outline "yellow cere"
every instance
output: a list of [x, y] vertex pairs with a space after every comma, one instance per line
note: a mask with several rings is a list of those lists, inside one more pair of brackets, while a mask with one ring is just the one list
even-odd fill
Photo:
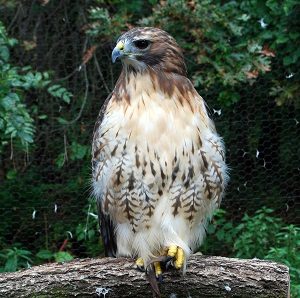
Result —
[[121, 41], [119, 41], [116, 46], [117, 49], [122, 50], [124, 49], [124, 43]]

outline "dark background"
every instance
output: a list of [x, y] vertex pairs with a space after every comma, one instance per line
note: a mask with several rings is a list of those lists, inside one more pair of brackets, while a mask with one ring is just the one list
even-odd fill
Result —
[[[113, 87], [120, 71], [120, 65], [111, 65], [111, 51], [118, 36], [134, 26], [149, 25], [163, 28], [175, 37], [184, 50], [190, 78], [207, 103], [220, 135], [224, 138], [227, 149], [227, 160], [230, 170], [230, 182], [220, 211], [208, 229], [209, 237], [201, 250], [205, 253], [228, 256], [273, 258], [296, 267], [297, 241], [299, 241], [300, 156], [299, 141], [300, 132], [299, 85], [299, 32], [300, 8], [297, 1], [253, 1], [82, 1], [41, 0], [37, 1], [0, 1], [0, 21], [6, 30], [6, 36], [18, 40], [17, 45], [8, 45], [4, 38], [0, 39], [0, 54], [6, 46], [11, 57], [1, 60], [0, 80], [5, 86], [0, 93], [2, 117], [9, 115], [0, 128], [0, 266], [2, 271], [10, 271], [49, 261], [101, 255], [103, 251], [98, 232], [96, 211], [90, 190], [90, 151], [93, 126], [101, 106]], [[4, 97], [13, 92], [17, 94], [33, 122], [34, 132], [29, 134], [29, 139], [15, 127], [16, 134], [7, 133], [6, 129], [13, 120], [14, 112], [4, 109]], [[30, 87], [25, 87], [26, 75], [39, 73], [48, 72], [50, 82], [43, 87], [41, 83], [34, 85], [38, 78], [33, 78]], [[23, 83], [18, 86], [10, 81], [2, 67], [8, 64], [16, 70]], [[57, 84], [62, 88], [61, 94], [53, 95], [46, 89]], [[299, 271], [295, 273], [294, 279], [299, 291]], [[22, 68], [31, 65], [31, 70]]]

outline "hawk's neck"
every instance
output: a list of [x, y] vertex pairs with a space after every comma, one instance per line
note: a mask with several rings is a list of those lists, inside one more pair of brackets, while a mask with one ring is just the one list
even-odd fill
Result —
[[190, 107], [193, 111], [193, 102], [195, 99], [200, 97], [187, 77], [176, 73], [166, 72], [161, 72], [150, 69], [142, 72], [122, 72], [119, 78], [113, 93], [115, 100], [120, 101], [124, 101], [129, 104], [136, 100], [139, 100], [145, 97], [158, 99], [159, 98], [166, 100], [168, 99], [178, 101], [181, 105], [186, 104], [190, 105]]

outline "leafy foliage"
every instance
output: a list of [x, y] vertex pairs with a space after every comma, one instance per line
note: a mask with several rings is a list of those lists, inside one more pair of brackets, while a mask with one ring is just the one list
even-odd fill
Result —
[[266, 254], [270, 247], [274, 246], [276, 243], [274, 235], [277, 235], [282, 227], [282, 221], [280, 218], [272, 217], [271, 215], [273, 211], [272, 209], [264, 208], [257, 211], [254, 216], [248, 216], [246, 213], [242, 219], [242, 223], [235, 228], [239, 231], [238, 236], [234, 244], [234, 251], [236, 256], [242, 258], [263, 258]]
[[86, 213], [86, 221], [83, 223], [79, 223], [76, 228], [76, 239], [84, 245], [86, 250], [90, 256], [96, 256], [103, 252], [104, 250], [103, 245], [101, 242], [97, 231], [99, 230], [98, 223], [98, 218], [95, 201], [94, 200], [90, 200], [88, 205], [85, 209]]
[[223, 210], [218, 210], [213, 221], [207, 228], [208, 237], [205, 244], [200, 250], [205, 253], [210, 254], [227, 255], [240, 258], [254, 258], [267, 259], [286, 264], [290, 269], [290, 273], [292, 284], [292, 297], [299, 297], [300, 281], [300, 228], [293, 225], [287, 225], [279, 218], [274, 216], [274, 210], [265, 207], [258, 210], [252, 216], [245, 214], [240, 224], [235, 224], [226, 218], [227, 213]]
[[[21, 141], [23, 147], [27, 148], [28, 144], [33, 142], [33, 138], [35, 130], [33, 115], [34, 109], [27, 107], [25, 102], [26, 94], [29, 95], [32, 90], [46, 89], [50, 95], [63, 101], [69, 104], [72, 94], [63, 87], [57, 84], [51, 85], [50, 75], [49, 72], [34, 72], [30, 66], [23, 67], [13, 66], [10, 63], [10, 48], [16, 46], [18, 42], [16, 39], [8, 37], [5, 29], [2, 23], [0, 21], [0, 80], [1, 84], [0, 95], [0, 137], [1, 141], [0, 146], [0, 152], [7, 143], [16, 138]], [[47, 115], [38, 115], [39, 120], [47, 118]]]
[[[281, 80], [283, 85], [279, 87], [278, 80], [274, 78], [270, 94], [276, 97], [277, 105], [293, 101], [298, 104], [297, 100], [300, 90], [293, 75], [299, 76], [297, 69], [299, 62], [300, 51], [295, 42], [300, 37], [299, 32], [296, 28], [299, 21], [299, 2], [292, 0], [285, 0], [280, 6], [277, 1], [271, 1], [262, 2], [258, 0], [248, 1], [194, 1], [190, 2], [169, 0], [163, 2], [154, 8], [153, 14], [149, 17], [142, 20], [140, 24], [160, 26], [177, 37], [188, 53], [189, 57], [195, 85], [207, 88], [222, 86], [223, 91], [219, 95], [218, 100], [224, 105], [231, 105], [240, 100], [238, 86], [242, 83], [252, 83], [261, 75], [271, 71], [272, 58], [276, 57], [277, 62], [286, 67], [285, 74], [292, 74], [292, 80]], [[282, 74], [278, 74], [281, 79]]]
[[292, 289], [292, 297], [299, 297], [300, 295], [300, 242], [300, 228], [293, 225], [289, 225], [287, 226], [283, 226], [280, 230], [275, 236], [276, 244], [270, 248], [265, 258], [283, 263], [287, 265], [290, 269], [290, 273]]
[[[264, 3], [258, 0], [248, 1], [177, 1], [169, 0], [153, 6], [153, 13], [149, 16], [138, 21], [138, 25], [149, 26], [158, 26], [173, 34], [186, 51], [188, 63], [196, 86], [206, 89], [216, 87], [224, 89], [219, 94], [218, 99], [224, 106], [230, 106], [240, 100], [238, 87], [243, 83], [252, 83], [261, 75], [271, 71], [274, 58], [286, 68], [283, 72], [290, 80], [282, 80], [282, 74], [277, 78], [273, 78], [273, 85], [270, 89], [270, 95], [275, 97], [278, 105], [291, 102], [298, 104], [297, 100], [300, 91], [299, 86], [296, 82], [299, 77], [297, 70], [299, 63], [300, 51], [295, 42], [300, 36], [297, 27], [299, 23], [299, 3], [294, 0], [286, 0], [280, 5], [275, 1], [268, 1]], [[118, 14], [110, 14], [106, 8], [92, 7], [89, 15], [91, 22], [87, 31], [90, 36], [105, 39], [111, 39], [111, 36], [117, 36], [121, 30], [125, 30], [129, 17], [134, 21], [136, 11], [131, 15], [122, 11]]]
[[22, 268], [29, 268], [33, 262], [31, 258], [32, 253], [29, 251], [24, 249], [20, 249], [16, 247], [12, 247], [12, 248], [3, 249], [0, 253], [0, 264], [3, 263], [4, 267], [0, 266], [0, 272], [12, 272]]
[[48, 250], [40, 250], [36, 255], [37, 258], [43, 260], [49, 261], [64, 262], [70, 261], [74, 259], [72, 255], [69, 253], [65, 251], [59, 251], [54, 253]]

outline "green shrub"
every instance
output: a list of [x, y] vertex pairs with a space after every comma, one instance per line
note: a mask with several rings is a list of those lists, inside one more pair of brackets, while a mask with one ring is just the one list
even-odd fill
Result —
[[16, 247], [16, 243], [14, 247], [4, 249], [0, 251], [0, 272], [11, 272], [24, 268], [30, 268], [33, 263], [32, 257], [32, 253], [30, 251]]
[[221, 255], [242, 258], [256, 258], [272, 260], [285, 264], [289, 267], [291, 279], [291, 289], [292, 297], [299, 297], [300, 291], [300, 228], [293, 225], [287, 225], [279, 218], [274, 216], [274, 210], [264, 207], [256, 211], [253, 215], [244, 214], [240, 224], [235, 224], [230, 220], [227, 219], [227, 213], [223, 210], [218, 210], [214, 219], [207, 229], [208, 236], [203, 246], [200, 250], [206, 254]]
[[270, 248], [268, 252], [264, 258], [286, 264], [290, 269], [291, 283], [292, 297], [300, 297], [300, 228], [293, 225], [289, 225], [282, 227], [275, 237], [276, 244]]
[[17, 40], [13, 38], [9, 38], [2, 22], [0, 21], [0, 105], [0, 153], [9, 142], [11, 145], [14, 139], [21, 142], [22, 147], [28, 151], [28, 145], [33, 142], [34, 132], [35, 134], [34, 116], [40, 120], [46, 119], [47, 115], [43, 114], [39, 114], [38, 105], [28, 107], [26, 103], [26, 96], [34, 96], [38, 98], [38, 92], [34, 95], [33, 91], [46, 90], [48, 94], [68, 104], [73, 95], [63, 87], [57, 84], [53, 85], [50, 76], [50, 72], [41, 72], [33, 71], [30, 66], [21, 67], [12, 65], [10, 61], [10, 49], [18, 44]]
[[233, 251], [236, 257], [243, 258], [264, 258], [268, 252], [270, 248], [276, 245], [276, 236], [280, 230], [283, 226], [283, 222], [280, 218], [272, 217], [273, 210], [268, 208], [263, 208], [259, 210], [252, 216], [245, 214], [243, 218], [241, 223], [234, 228], [237, 230], [237, 237], [234, 243]]

